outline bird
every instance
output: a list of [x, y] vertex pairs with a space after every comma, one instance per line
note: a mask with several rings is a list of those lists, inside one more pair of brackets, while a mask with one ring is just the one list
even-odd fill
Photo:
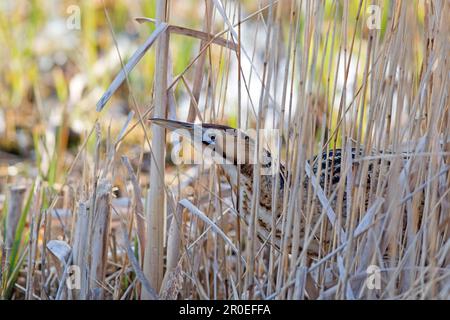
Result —
[[[195, 147], [209, 150], [211, 156], [218, 160], [221, 170], [231, 185], [234, 192], [240, 191], [239, 201], [240, 215], [248, 227], [252, 216], [252, 202], [254, 183], [254, 169], [258, 159], [260, 172], [265, 174], [259, 174], [259, 196], [255, 218], [256, 234], [262, 244], [267, 243], [281, 251], [283, 225], [282, 227], [283, 200], [285, 192], [291, 193], [291, 188], [288, 184], [286, 168], [280, 161], [276, 161], [268, 149], [262, 148], [259, 158], [256, 159], [256, 139], [243, 131], [224, 125], [208, 123], [194, 123], [158, 118], [150, 118], [152, 123], [177, 133], [191, 141]], [[345, 150], [337, 148], [333, 150], [327, 150], [309, 160], [308, 163], [314, 175], [319, 174], [318, 183], [322, 189], [326, 187], [329, 194], [334, 195], [330, 204], [334, 211], [339, 203], [341, 207], [340, 213], [345, 214], [347, 210], [347, 201], [346, 189], [338, 202], [335, 193], [342, 178], [346, 179], [344, 172], [341, 168], [344, 163]], [[317, 230], [313, 237], [314, 241], [310, 242], [307, 249], [308, 253], [315, 256], [319, 255], [320, 248], [330, 243], [333, 237], [332, 227], [329, 222], [325, 233]], [[380, 160], [369, 162], [363, 188], [368, 191], [371, 184], [376, 182], [375, 178], [380, 174]], [[309, 224], [313, 226], [322, 218], [319, 201], [315, 199], [316, 209]], [[303, 198], [307, 201], [310, 179], [307, 175], [303, 180]], [[363, 154], [363, 148], [351, 148], [349, 153], [352, 159]], [[304, 224], [300, 231], [300, 238], [305, 237], [305, 229]], [[274, 194], [273, 187], [275, 180], [279, 181]], [[358, 162], [352, 161], [353, 170], [357, 168]], [[276, 218], [275, 230], [272, 230], [273, 218]], [[276, 192], [276, 204], [272, 199]], [[366, 196], [365, 202], [367, 207], [368, 200]], [[238, 186], [238, 169], [239, 173], [239, 189]], [[304, 218], [308, 214], [303, 212]], [[272, 238], [272, 232], [276, 234]]]

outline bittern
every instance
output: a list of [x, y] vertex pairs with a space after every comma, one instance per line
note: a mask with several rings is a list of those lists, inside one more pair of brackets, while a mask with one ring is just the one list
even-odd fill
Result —
[[[234, 192], [238, 190], [238, 168], [240, 173], [239, 178], [240, 201], [238, 205], [241, 210], [240, 214], [246, 224], [249, 225], [252, 210], [253, 184], [256, 161], [260, 161], [259, 166], [260, 170], [259, 181], [259, 196], [255, 218], [256, 233], [258, 238], [264, 243], [274, 244], [279, 250], [282, 238], [282, 228], [281, 217], [283, 210], [283, 199], [286, 189], [289, 193], [292, 188], [287, 186], [287, 173], [283, 164], [276, 161], [267, 149], [261, 148], [261, 152], [256, 153], [256, 140], [242, 131], [227, 126], [207, 123], [197, 124], [157, 118], [152, 118], [152, 123], [176, 132], [192, 141], [195, 147], [209, 148], [215, 158], [221, 160], [219, 163]], [[341, 160], [344, 153], [341, 149], [321, 153], [322, 160], [317, 156], [309, 161], [312, 174], [316, 174], [320, 169], [320, 177], [317, 181], [322, 189], [327, 184], [327, 189], [332, 195], [341, 179]], [[313, 236], [314, 240], [308, 247], [308, 251], [316, 255], [318, 254], [319, 242], [327, 243], [332, 239], [331, 225], [328, 224], [327, 232], [320, 234], [319, 230]], [[370, 184], [374, 163], [370, 163], [367, 170], [366, 189]], [[322, 215], [320, 210], [316, 210], [309, 224], [314, 226]], [[310, 179], [306, 176], [302, 185], [305, 201], [308, 194], [307, 190]], [[341, 213], [346, 214], [346, 195], [344, 186], [344, 193], [341, 198]], [[273, 184], [277, 179], [276, 200], [276, 205], [273, 200]], [[352, 158], [363, 151], [353, 148], [349, 154]], [[336, 197], [331, 202], [332, 209], [336, 209], [337, 204]], [[300, 233], [300, 239], [304, 237], [305, 228], [301, 228]], [[275, 233], [275, 243], [271, 242], [271, 232]], [[275, 215], [276, 227], [273, 231], [273, 216]], [[274, 178], [277, 173], [279, 179]]]

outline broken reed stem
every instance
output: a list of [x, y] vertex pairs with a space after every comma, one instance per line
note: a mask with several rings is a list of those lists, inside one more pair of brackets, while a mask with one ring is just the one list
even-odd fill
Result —
[[74, 290], [72, 293], [76, 300], [77, 299], [83, 300], [87, 299], [89, 286], [87, 274], [87, 252], [89, 224], [88, 206], [88, 202], [81, 202], [78, 206], [76, 225], [75, 227], [72, 248], [73, 246], [73, 264], [79, 268], [80, 274], [80, 287], [78, 293]]
[[155, 290], [151, 286], [148, 280], [143, 273], [139, 265], [139, 263], [135, 256], [135, 254], [131, 247], [131, 242], [130, 244], [129, 236], [124, 223], [121, 220], [121, 228], [124, 235], [124, 240], [128, 258], [135, 272], [137, 278], [142, 285], [143, 289], [147, 295], [147, 299], [152, 300], [158, 300], [159, 298]]
[[[163, 245], [165, 210], [164, 176], [165, 162], [165, 129], [156, 125], [152, 125], [152, 144], [153, 158], [151, 162], [150, 175], [150, 185], [147, 198], [146, 206], [147, 228], [147, 236], [144, 261], [144, 274], [149, 280], [152, 287], [157, 291], [160, 289], [163, 277]], [[169, 32], [165, 31], [158, 40], [156, 49], [155, 92], [155, 108], [154, 117], [166, 118], [167, 93], [168, 56]], [[168, 0], [158, 0], [156, 6], [156, 18], [159, 23], [167, 21], [166, 10], [168, 4]], [[141, 299], [150, 299], [148, 293], [144, 290], [141, 294]]]
[[71, 292], [65, 290], [67, 282], [66, 282], [69, 270], [72, 260], [72, 252], [71, 248], [67, 242], [60, 240], [51, 240], [46, 245], [47, 249], [51, 254], [51, 258], [57, 271], [57, 276], [59, 280], [59, 284], [54, 300], [60, 300], [71, 299]]
[[90, 258], [90, 296], [96, 299], [102, 299], [104, 296], [104, 291], [102, 285], [104, 281], [107, 262], [108, 252], [109, 227], [110, 223], [111, 209], [110, 203], [111, 183], [106, 180], [101, 180], [98, 185], [97, 190], [95, 210], [92, 219], [91, 231]]

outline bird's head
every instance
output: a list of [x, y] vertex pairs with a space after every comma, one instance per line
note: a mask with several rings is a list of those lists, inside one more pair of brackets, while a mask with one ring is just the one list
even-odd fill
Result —
[[206, 150], [207, 156], [213, 156], [215, 161], [221, 164], [255, 164], [258, 158], [264, 166], [271, 162], [270, 153], [264, 148], [261, 157], [256, 157], [256, 144], [254, 138], [240, 130], [228, 126], [208, 123], [197, 124], [172, 120], [157, 118], [151, 118], [151, 122], [167, 129], [175, 132], [191, 141], [196, 149], [202, 151], [204, 156]]

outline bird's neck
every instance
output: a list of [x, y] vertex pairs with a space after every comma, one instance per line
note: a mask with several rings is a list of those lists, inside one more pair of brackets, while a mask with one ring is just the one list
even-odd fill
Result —
[[254, 165], [250, 164], [243, 164], [239, 165], [229, 164], [222, 164], [221, 167], [233, 186], [237, 186], [238, 182], [238, 166], [240, 170], [240, 175], [239, 179], [241, 184], [248, 179], [253, 179], [253, 177]]
[[[233, 188], [233, 189], [237, 189], [238, 181], [238, 167], [240, 170], [239, 183], [240, 187], [246, 187], [247, 189], [253, 189], [254, 173], [255, 165], [251, 164], [231, 165], [233, 164], [222, 164], [221, 167], [224, 172]], [[270, 194], [271, 198], [272, 190], [272, 183], [276, 173], [279, 175], [278, 184], [278, 189], [282, 192], [284, 188], [284, 168], [281, 164], [278, 171], [273, 174], [267, 174], [267, 172], [259, 175], [259, 179], [260, 191], [259, 191], [262, 197], [264, 193]], [[251, 194], [251, 190], [249, 191]]]

